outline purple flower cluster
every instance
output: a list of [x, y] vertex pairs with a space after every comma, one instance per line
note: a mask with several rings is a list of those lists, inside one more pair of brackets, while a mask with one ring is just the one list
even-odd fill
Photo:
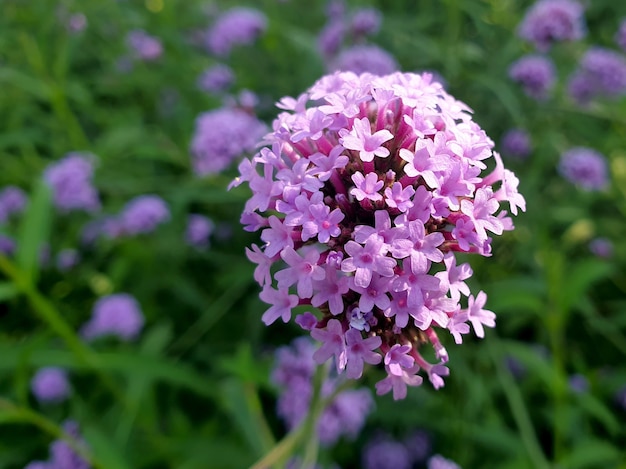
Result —
[[161, 224], [170, 220], [170, 212], [168, 207], [164, 200], [158, 196], [154, 195], [142, 195], [134, 198], [127, 203], [119, 216], [119, 221], [123, 233], [132, 235], [149, 233], [155, 230]]
[[523, 57], [514, 62], [509, 69], [509, 75], [512, 80], [521, 84], [524, 91], [528, 96], [538, 100], [546, 99], [556, 80], [556, 73], [555, 68], [551, 60], [543, 55], [532, 54]]
[[267, 17], [260, 11], [252, 8], [238, 7], [226, 11], [221, 14], [206, 34], [206, 46], [210, 52], [218, 56], [227, 56], [235, 46], [252, 44], [267, 28]]
[[531, 148], [531, 144], [530, 135], [524, 130], [515, 128], [507, 131], [502, 138], [501, 146], [503, 155], [519, 158], [525, 158], [530, 154]]
[[613, 97], [626, 95], [626, 57], [619, 53], [612, 50], [599, 47], [593, 47], [585, 53], [577, 69], [570, 79], [568, 87], [569, 94], [579, 103], [584, 104], [597, 97]]
[[67, 373], [64, 369], [56, 367], [46, 367], [38, 370], [33, 377], [31, 381], [31, 391], [38, 401], [44, 403], [58, 403], [67, 399], [71, 392], [71, 388], [68, 380]]
[[217, 64], [205, 70], [200, 76], [198, 80], [198, 87], [203, 91], [210, 93], [221, 93], [230, 87], [233, 83], [235, 78], [232, 69], [226, 65], [222, 64]]
[[427, 469], [461, 469], [461, 467], [452, 461], [438, 454], [431, 457], [428, 461], [427, 465]]
[[378, 435], [370, 441], [364, 448], [362, 455], [362, 467], [365, 469], [410, 469], [416, 464], [425, 460], [430, 451], [431, 443], [430, 438], [424, 431], [418, 431], [411, 435], [402, 442], [396, 440], [387, 434]]
[[547, 51], [553, 43], [564, 41], [575, 41], [583, 38], [586, 32], [584, 20], [584, 9], [581, 3], [571, 0], [539, 0], [527, 11], [519, 27], [518, 32], [521, 38], [533, 43], [538, 50]]
[[[24, 469], [90, 469], [91, 465], [86, 461], [64, 440], [59, 439], [52, 442], [49, 448], [49, 461], [34, 461], [28, 464]], [[85, 442], [81, 437], [79, 431], [79, 427], [77, 423], [73, 421], [66, 421], [63, 425], [63, 431], [67, 434], [79, 445], [84, 446]]]
[[161, 41], [157, 38], [148, 34], [148, 33], [142, 30], [133, 30], [128, 33], [126, 40], [128, 46], [135, 58], [144, 61], [155, 61], [163, 54], [163, 47]]
[[575, 147], [562, 154], [558, 169], [561, 175], [566, 179], [572, 183], [579, 186], [588, 191], [602, 190], [608, 183], [608, 171], [606, 159], [603, 155], [592, 149], [584, 147]]
[[[287, 323], [296, 304], [320, 307], [322, 319], [309, 314], [295, 319], [323, 344], [313, 357], [320, 364], [334, 356], [338, 373], [346, 370], [348, 378], [360, 378], [365, 364], [383, 364], [388, 376], [376, 385], [379, 395], [393, 390], [394, 399], [404, 398], [408, 387], [421, 385], [420, 369], [424, 370], [436, 388], [443, 386], [448, 356], [435, 329], [447, 330], [459, 344], [472, 325], [477, 336], [484, 337], [483, 326], [494, 327], [496, 314], [484, 309], [486, 294], [472, 295], [465, 281], [473, 274], [468, 264], [456, 265], [455, 251], [491, 255], [491, 235], [513, 229], [512, 219], [500, 207], [505, 201], [514, 215], [525, 208], [524, 198], [517, 192], [518, 178], [504, 167], [492, 141], [472, 119], [469, 107], [446, 93], [439, 83], [431, 82], [431, 76], [404, 73], [382, 76], [337, 73], [323, 77], [298, 99], [284, 98], [278, 105], [283, 109], [265, 140], [268, 146], [239, 165], [240, 175], [231, 185], [248, 184], [253, 194], [245, 206], [242, 222], [249, 231], [260, 230], [264, 246], [247, 250], [248, 258], [258, 265], [253, 276], [262, 287], [260, 298], [270, 306], [261, 319], [268, 325], [280, 318]], [[419, 350], [430, 342], [439, 360], [434, 365], [426, 361]], [[495, 161], [495, 170], [484, 176], [488, 161]]]
[[377, 46], [373, 45], [357, 45], [346, 49], [339, 53], [335, 59], [331, 61], [329, 67], [330, 71], [340, 71], [353, 72], [357, 74], [368, 73], [379, 75], [385, 75], [390, 74], [398, 70], [399, 66], [391, 54]]
[[69, 212], [75, 210], [83, 210], [89, 212], [97, 212], [100, 208], [100, 203], [97, 191], [92, 182], [94, 168], [93, 161], [93, 155], [85, 153], [74, 152], [69, 154], [60, 160], [48, 166], [44, 173], [44, 179], [53, 191], [53, 199], [57, 208], [64, 212]]
[[28, 201], [27, 197], [23, 190], [15, 186], [8, 186], [0, 191], [0, 224], [4, 223], [13, 215], [21, 213], [24, 209]]
[[[296, 427], [308, 413], [313, 391], [312, 382], [316, 365], [313, 358], [315, 351], [315, 345], [308, 339], [303, 337], [295, 340], [292, 345], [278, 349], [276, 356], [276, 365], [272, 375], [272, 380], [282, 388], [278, 403], [278, 413], [284, 420], [290, 429]], [[364, 424], [368, 414], [373, 408], [374, 403], [370, 392], [366, 389], [345, 390], [339, 393], [323, 412], [317, 423], [317, 432], [321, 443], [326, 446], [330, 446], [337, 442], [342, 435], [353, 439], [358, 435]], [[330, 378], [323, 383], [322, 394], [327, 397], [336, 390], [339, 380]]]
[[375, 34], [379, 31], [382, 21], [382, 15], [379, 10], [372, 8], [363, 8], [355, 11], [352, 16], [351, 23], [351, 28], [352, 34], [356, 37], [366, 36]]
[[187, 222], [187, 226], [185, 238], [188, 245], [200, 249], [206, 249], [209, 245], [209, 238], [215, 229], [215, 225], [212, 220], [205, 216], [197, 214], [189, 214]]
[[196, 119], [195, 130], [191, 144], [191, 149], [194, 170], [197, 175], [201, 176], [220, 172], [230, 166], [233, 161], [243, 153], [253, 151], [258, 141], [268, 128], [254, 116], [239, 108], [224, 107], [203, 113]]
[[620, 48], [624, 51], [626, 52], [626, 19], [625, 19], [621, 21], [621, 22], [615, 37], [615, 41]]
[[140, 333], [144, 324], [144, 317], [139, 304], [133, 296], [123, 293], [101, 297], [97, 300], [93, 308], [91, 319], [82, 327], [81, 336], [87, 340], [93, 340], [103, 336], [115, 336], [124, 341], [130, 341], [135, 339]]

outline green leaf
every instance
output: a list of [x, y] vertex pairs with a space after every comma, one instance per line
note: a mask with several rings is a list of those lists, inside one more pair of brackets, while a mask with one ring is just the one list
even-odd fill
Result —
[[19, 228], [18, 243], [16, 258], [17, 264], [23, 272], [27, 279], [33, 283], [35, 282], [38, 268], [41, 249], [48, 238], [52, 220], [51, 198], [52, 196], [51, 189], [43, 180], [39, 180], [35, 185], [33, 193], [28, 207]]
[[0, 282], [0, 303], [11, 299], [16, 296], [20, 292], [17, 288], [13, 283], [7, 282]]
[[620, 431], [620, 424], [612, 411], [608, 408], [599, 400], [591, 394], [581, 394], [579, 400], [579, 405], [585, 412], [601, 422], [610, 433], [615, 436]]
[[559, 461], [559, 467], [572, 469], [596, 468], [601, 467], [616, 467], [612, 465], [621, 460], [620, 451], [609, 443], [599, 440], [593, 440], [589, 439], [574, 445], [571, 451], [563, 460]]
[[610, 275], [613, 270], [613, 266], [609, 263], [594, 259], [577, 262], [574, 266], [571, 266], [566, 277], [560, 298], [561, 307], [566, 311], [570, 310], [585, 294], [593, 284]]
[[106, 432], [93, 425], [86, 425], [81, 431], [87, 442], [90, 449], [94, 455], [94, 459], [100, 463], [101, 467], [107, 468], [124, 469], [128, 469], [131, 467], [118, 448], [108, 436]]

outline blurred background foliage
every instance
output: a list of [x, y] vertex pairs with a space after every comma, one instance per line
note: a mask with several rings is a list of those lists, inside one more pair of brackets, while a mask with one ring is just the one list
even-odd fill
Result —
[[[275, 413], [277, 390], [269, 378], [275, 349], [302, 333], [293, 324], [264, 327], [259, 319], [264, 309], [243, 247], [259, 240], [239, 227], [239, 216], [248, 194], [244, 188], [226, 191], [237, 164], [220, 174], [199, 177], [193, 174], [189, 148], [196, 117], [251, 89], [258, 98], [256, 114], [269, 124], [277, 111], [272, 104], [287, 94], [296, 97], [328, 70], [316, 40], [327, 19], [323, 1], [95, 0], [89, 2], [2, 0], [0, 4], [0, 186], [17, 185], [30, 195], [26, 211], [0, 227], [18, 246], [16, 254], [0, 257], [0, 468], [22, 468], [31, 460], [47, 458], [47, 448], [67, 418], [78, 422], [96, 468], [246, 468], [270, 449], [286, 431]], [[567, 95], [567, 79], [590, 44], [614, 48], [614, 36], [626, 6], [612, 0], [594, 0], [586, 5], [587, 36], [581, 41], [556, 45], [549, 51], [558, 72], [553, 96], [541, 102], [530, 98], [507, 75], [511, 63], [533, 50], [515, 31], [530, 3], [510, 0], [349, 0], [347, 8], [374, 7], [383, 13], [381, 30], [367, 40], [392, 53], [403, 71], [434, 71], [444, 77], [448, 91], [474, 109], [474, 118], [499, 147], [503, 134], [514, 126], [528, 131], [533, 150], [527, 159], [502, 156], [517, 176], [528, 207], [515, 221], [516, 229], [495, 241], [492, 258], [467, 257], [475, 272], [472, 288], [488, 292], [488, 308], [498, 313], [497, 328], [458, 347], [447, 341], [452, 372], [444, 388], [436, 392], [428, 385], [410, 391], [404, 402], [380, 397], [359, 438], [322, 450], [321, 460], [345, 468], [361, 467], [361, 452], [371, 435], [382, 430], [400, 439], [419, 429], [428, 433], [435, 451], [468, 468], [593, 468], [626, 467], [626, 362], [626, 229], [626, 99], [600, 100], [581, 107]], [[81, 231], [94, 215], [54, 211], [49, 189], [40, 182], [45, 167], [73, 150], [96, 154], [95, 182], [105, 214], [116, 214], [131, 197], [156, 193], [168, 203], [172, 218], [150, 234], [118, 239], [100, 239], [93, 245], [81, 244]], [[147, 323], [136, 341], [102, 340], [86, 345], [77, 334], [99, 296], [126, 291], [138, 300]], [[267, 29], [255, 43], [237, 47], [223, 60], [209, 54], [197, 40], [218, 13], [236, 4], [257, 8], [267, 16]], [[611, 184], [600, 193], [581, 190], [559, 175], [557, 168], [562, 152], [574, 146], [591, 147], [608, 157]], [[68, 369], [73, 394], [62, 404], [41, 404], [31, 394], [30, 381], [38, 367], [57, 366]], [[197, 87], [199, 73], [218, 62], [227, 63], [237, 77], [230, 93], [210, 94]], [[191, 213], [205, 214], [216, 224], [209, 249], [199, 250], [184, 243], [186, 216]], [[125, 39], [130, 30], [142, 29], [162, 41], [162, 55], [155, 61], [132, 60]], [[63, 273], [39, 254], [44, 244], [53, 256], [66, 247], [80, 250], [81, 262]], [[599, 236], [612, 241], [613, 253], [604, 258], [590, 251], [589, 243]], [[87, 25], [74, 31], [67, 23], [72, 14], [83, 14]], [[573, 375], [585, 380], [582, 389], [571, 384]], [[373, 388], [375, 377], [364, 380]]]

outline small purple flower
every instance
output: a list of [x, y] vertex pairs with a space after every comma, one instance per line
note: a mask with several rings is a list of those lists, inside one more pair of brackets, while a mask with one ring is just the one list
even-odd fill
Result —
[[376, 34], [380, 28], [382, 20], [382, 15], [380, 11], [374, 8], [363, 8], [355, 11], [352, 16], [351, 27], [352, 32], [355, 37], [366, 36]]
[[88, 24], [86, 16], [82, 13], [73, 13], [67, 18], [66, 22], [66, 26], [69, 32], [73, 34], [77, 34], [85, 30]]
[[509, 71], [509, 75], [512, 80], [521, 84], [525, 93], [530, 97], [539, 100], [547, 99], [549, 91], [553, 88], [556, 78], [556, 73], [555, 68], [551, 60], [545, 56], [537, 55], [528, 55], [519, 59], [510, 66]]
[[21, 213], [24, 209], [28, 201], [27, 197], [23, 190], [15, 186], [8, 186], [0, 191], [0, 224], [4, 223], [13, 215]]
[[589, 249], [595, 256], [606, 259], [612, 257], [614, 249], [613, 243], [609, 239], [602, 237], [597, 237], [592, 240], [589, 244]]
[[67, 155], [62, 159], [48, 166], [44, 173], [44, 179], [53, 191], [53, 200], [57, 208], [66, 213], [75, 210], [83, 210], [89, 212], [97, 212], [100, 208], [100, 203], [97, 191], [93, 185], [92, 179], [94, 170], [93, 165], [94, 156], [90, 154], [74, 152]]
[[620, 23], [619, 28], [617, 32], [615, 37], [615, 41], [620, 48], [625, 52], [626, 52], [626, 19], [623, 19]]
[[203, 72], [198, 79], [198, 87], [203, 91], [210, 93], [220, 93], [225, 91], [234, 83], [235, 77], [231, 68], [223, 64], [216, 64]]
[[[91, 465], [86, 462], [65, 440], [55, 440], [50, 446], [50, 469], [90, 469]], [[79, 431], [79, 427], [77, 423], [73, 421], [66, 421], [63, 425], [64, 432], [74, 439], [75, 443], [81, 446], [85, 446], [85, 442], [81, 437]]]
[[359, 152], [360, 159], [364, 162], [372, 162], [375, 156], [385, 158], [390, 154], [389, 150], [381, 145], [394, 137], [387, 129], [379, 130], [372, 134], [371, 124], [368, 118], [354, 120], [352, 129], [348, 132], [340, 133], [341, 137], [339, 141], [345, 148]]
[[585, 376], [580, 374], [577, 374], [570, 376], [568, 380], [568, 384], [572, 392], [577, 394], [581, 394], [586, 393], [589, 389], [589, 382]]
[[329, 21], [320, 32], [317, 39], [317, 46], [320, 52], [325, 58], [329, 59], [335, 56], [341, 48], [346, 32], [346, 26], [343, 20], [334, 18]]
[[115, 336], [124, 341], [130, 341], [135, 339], [140, 333], [144, 324], [144, 317], [139, 304], [133, 296], [124, 293], [120, 293], [102, 297], [95, 302], [92, 312], [92, 316], [88, 322], [82, 328], [81, 335], [87, 340], [93, 340], [103, 336]]
[[255, 117], [239, 109], [233, 108], [221, 108], [201, 114], [196, 120], [195, 129], [191, 144], [192, 162], [195, 173], [200, 176], [217, 173], [229, 167], [237, 157], [254, 149], [258, 140], [266, 133], [266, 126]]
[[148, 62], [157, 60], [163, 54], [163, 47], [161, 41], [157, 38], [148, 34], [148, 33], [142, 30], [134, 30], [129, 32], [126, 38], [127, 45], [137, 59]]
[[548, 50], [553, 43], [564, 41], [575, 41], [583, 38], [586, 32], [584, 20], [584, 9], [581, 3], [570, 0], [539, 0], [527, 11], [517, 31], [520, 37], [534, 44], [537, 49], [544, 52]]
[[206, 249], [209, 245], [209, 238], [215, 229], [215, 225], [209, 217], [197, 214], [190, 214], [188, 217], [185, 239], [188, 245], [201, 249]]
[[570, 182], [588, 191], [596, 191], [601, 190], [608, 185], [608, 171], [606, 159], [602, 154], [590, 148], [582, 147], [575, 147], [562, 154], [558, 169], [561, 175]]
[[395, 441], [388, 437], [378, 438], [369, 442], [365, 447], [362, 454], [362, 465], [364, 469], [409, 469], [412, 467], [410, 455], [407, 447], [400, 442]]
[[56, 260], [56, 264], [58, 271], [65, 272], [70, 270], [77, 265], [80, 261], [80, 254], [76, 249], [68, 248], [61, 251], [57, 254]]
[[161, 224], [167, 222], [170, 218], [169, 208], [163, 199], [155, 195], [142, 195], [136, 197], [128, 202], [125, 206], [120, 215], [120, 221], [123, 232], [127, 234], [133, 235], [149, 233], [155, 230]]
[[16, 248], [16, 244], [14, 240], [8, 236], [0, 233], [0, 253], [6, 256], [12, 256]]
[[461, 467], [452, 461], [443, 457], [442, 455], [436, 454], [429, 459], [427, 465], [427, 469], [461, 469]]
[[379, 47], [374, 45], [357, 45], [344, 50], [330, 63], [329, 70], [334, 71], [339, 71], [352, 72], [358, 75], [365, 73], [380, 75], [390, 74], [398, 70], [399, 66], [391, 54]]
[[507, 156], [524, 159], [530, 154], [531, 148], [531, 143], [530, 136], [525, 130], [513, 128], [507, 131], [502, 138], [501, 144], [503, 156]]
[[619, 53], [612, 50], [599, 47], [591, 47], [582, 58], [578, 68], [571, 77], [568, 86], [569, 93], [579, 104], [584, 104], [596, 97], [605, 97], [609, 98], [623, 96], [626, 92], [626, 57]]
[[423, 430], [416, 430], [405, 438], [403, 442], [409, 453], [411, 459], [415, 464], [426, 460], [427, 457], [431, 452], [432, 443], [431, 438], [427, 432]]
[[38, 370], [31, 380], [31, 389], [34, 396], [42, 403], [58, 403], [64, 401], [69, 397], [71, 390], [66, 371], [64, 369], [56, 367], [46, 367]]
[[251, 8], [237, 7], [224, 12], [218, 17], [213, 25], [208, 31], [206, 35], [206, 46], [210, 52], [218, 56], [227, 56], [235, 46], [252, 44], [267, 28], [267, 18], [261, 11]]

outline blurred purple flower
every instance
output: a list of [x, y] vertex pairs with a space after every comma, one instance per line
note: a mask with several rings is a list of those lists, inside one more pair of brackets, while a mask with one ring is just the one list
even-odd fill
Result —
[[220, 93], [226, 90], [233, 84], [235, 77], [231, 68], [223, 64], [216, 64], [203, 72], [198, 79], [198, 87], [203, 91], [211, 93]]
[[266, 126], [254, 116], [240, 109], [226, 107], [202, 113], [196, 120], [195, 129], [191, 144], [192, 162], [195, 173], [200, 176], [217, 173], [229, 167], [234, 160], [244, 153], [252, 151], [255, 147], [257, 142], [266, 132]]
[[57, 254], [56, 261], [56, 266], [59, 271], [64, 272], [70, 270], [78, 264], [80, 260], [80, 253], [75, 249], [69, 248], [61, 251]]
[[252, 8], [238, 7], [224, 12], [218, 17], [213, 25], [208, 31], [206, 35], [206, 45], [210, 52], [218, 56], [227, 56], [236, 45], [247, 45], [252, 43], [267, 29], [267, 18], [261, 11]]
[[427, 469], [461, 469], [461, 467], [452, 461], [443, 457], [442, 455], [436, 454], [429, 459], [427, 465]]
[[503, 135], [501, 144], [502, 150], [502, 155], [519, 158], [525, 158], [530, 154], [531, 148], [531, 143], [530, 136], [525, 130], [515, 128], [509, 130]]
[[153, 61], [158, 59], [163, 53], [163, 47], [161, 41], [157, 38], [148, 34], [148, 33], [142, 30], [133, 30], [128, 33], [126, 39], [127, 44], [133, 55], [136, 58], [143, 61]]
[[518, 33], [521, 38], [533, 43], [537, 49], [544, 52], [548, 50], [553, 43], [564, 41], [575, 41], [583, 38], [585, 34], [584, 11], [582, 4], [571, 0], [539, 0], [528, 9], [518, 29]]
[[73, 152], [56, 162], [49, 165], [44, 172], [44, 179], [52, 189], [54, 204], [63, 212], [69, 212], [75, 210], [83, 210], [89, 212], [94, 212], [100, 210], [100, 203], [98, 193], [92, 182], [94, 167], [93, 162], [94, 156], [88, 153]]
[[144, 324], [144, 317], [139, 304], [133, 296], [123, 293], [119, 293], [106, 296], [99, 298], [94, 305], [91, 318], [83, 327], [81, 331], [82, 337], [88, 341], [93, 340], [102, 336], [115, 336], [124, 341], [130, 341], [136, 338], [140, 333]]
[[595, 256], [603, 258], [608, 258], [612, 257], [614, 249], [613, 243], [609, 239], [602, 237], [597, 237], [592, 240], [589, 244], [589, 249]]
[[622, 50], [626, 52], [626, 19], [623, 19], [620, 24], [617, 32], [615, 38], [615, 40], [617, 44]]
[[170, 211], [165, 201], [157, 195], [141, 195], [134, 198], [127, 203], [121, 213], [119, 220], [123, 233], [132, 235], [149, 233], [155, 230], [157, 226], [170, 220]]
[[70, 14], [66, 21], [66, 25], [67, 29], [70, 33], [77, 34], [85, 30], [88, 24], [86, 16], [82, 13], [74, 13]]
[[353, 35], [357, 37], [361, 36], [365, 36], [377, 33], [380, 28], [382, 20], [382, 15], [380, 11], [374, 8], [362, 8], [355, 11], [352, 17], [351, 28]]
[[12, 256], [16, 248], [16, 244], [14, 240], [8, 236], [0, 233], [0, 253], [6, 256]]
[[[34, 461], [28, 464], [24, 469], [90, 469], [91, 465], [86, 462], [65, 440], [60, 439], [52, 442], [49, 448], [49, 461]], [[84, 447], [85, 443], [79, 432], [79, 427], [77, 423], [73, 421], [65, 421], [62, 427], [64, 432], [74, 440], [74, 444]]]
[[570, 79], [568, 86], [569, 95], [581, 104], [585, 104], [595, 97], [605, 97], [610, 98], [626, 94], [626, 57], [615, 51], [599, 47], [593, 47], [587, 51], [581, 60], [579, 66]]
[[396, 71], [400, 68], [392, 55], [375, 45], [357, 45], [342, 51], [331, 63], [329, 67], [330, 71], [336, 71], [353, 72], [358, 75], [365, 73], [369, 73], [379, 75], [387, 75]]
[[509, 372], [517, 379], [521, 379], [527, 371], [525, 366], [517, 359], [511, 355], [507, 355], [504, 359], [504, 363]]
[[[312, 395], [312, 380], [316, 365], [312, 358], [316, 348], [308, 338], [297, 338], [291, 345], [279, 348], [276, 353], [276, 363], [271, 379], [282, 388], [278, 401], [278, 413], [285, 421], [288, 428], [292, 429], [300, 423], [307, 413]], [[317, 430], [322, 445], [331, 446], [342, 436], [353, 439], [358, 435], [374, 405], [371, 393], [366, 389], [356, 389], [340, 392], [324, 411], [318, 421]], [[337, 387], [338, 383], [335, 379], [329, 379], [323, 384], [322, 395], [327, 396], [333, 393]]]
[[28, 201], [27, 197], [23, 190], [15, 186], [6, 186], [0, 193], [0, 224], [5, 223], [9, 218], [12, 215], [21, 213], [24, 209]]
[[364, 469], [410, 469], [412, 466], [409, 452], [403, 444], [394, 440], [389, 437], [380, 437], [372, 441], [368, 442], [364, 448], [362, 455], [362, 465]]
[[427, 432], [423, 430], [417, 430], [404, 439], [403, 442], [409, 453], [412, 463], [418, 463], [426, 460], [427, 456], [430, 454], [432, 445], [431, 438]]
[[608, 182], [608, 172], [606, 159], [602, 154], [590, 148], [582, 147], [575, 147], [562, 154], [558, 169], [561, 175], [570, 182], [581, 187], [586, 190], [591, 191], [600, 190], [607, 186]]
[[203, 215], [195, 214], [190, 214], [188, 217], [186, 233], [185, 239], [188, 245], [201, 249], [206, 249], [209, 245], [209, 236], [213, 233], [215, 226], [211, 219]]
[[577, 394], [581, 394], [586, 393], [589, 389], [589, 382], [585, 376], [580, 374], [574, 374], [568, 378], [568, 384], [571, 390], [572, 391]]
[[509, 75], [512, 80], [521, 84], [525, 93], [530, 97], [539, 100], [546, 99], [556, 80], [556, 74], [554, 66], [550, 59], [541, 55], [532, 54], [523, 57], [514, 62], [509, 69]]
[[345, 0], [328, 0], [325, 10], [326, 16], [330, 19], [340, 17], [344, 15], [346, 11], [346, 7]]
[[624, 386], [618, 390], [615, 394], [614, 398], [616, 403], [622, 410], [626, 411], [626, 386]]
[[320, 52], [324, 57], [328, 59], [335, 56], [339, 51], [343, 42], [346, 32], [346, 25], [342, 19], [331, 19], [322, 29], [319, 34], [317, 40], [317, 45]]
[[46, 367], [38, 370], [31, 380], [31, 390], [33, 394], [39, 402], [54, 403], [58, 403], [64, 401], [69, 397], [71, 390], [66, 371], [64, 369], [56, 367]]

